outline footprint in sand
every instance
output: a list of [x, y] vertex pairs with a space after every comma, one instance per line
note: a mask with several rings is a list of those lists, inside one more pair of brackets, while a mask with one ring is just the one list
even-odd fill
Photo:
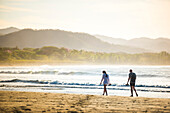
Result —
[[74, 108], [76, 106], [71, 106], [71, 108]]
[[27, 106], [32, 106], [32, 104], [27, 104]]
[[20, 106], [21, 109], [27, 111], [31, 111], [31, 109], [30, 109], [25, 106]]

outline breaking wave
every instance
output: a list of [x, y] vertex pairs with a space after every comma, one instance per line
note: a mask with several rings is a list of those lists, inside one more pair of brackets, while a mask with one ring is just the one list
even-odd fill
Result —
[[[76, 71], [68, 71], [62, 72], [58, 71], [54, 71], [48, 70], [50, 71], [46, 71], [42, 70], [44, 71], [0, 71], [0, 74], [39, 74], [54, 75], [98, 75], [101, 73], [90, 72]], [[168, 75], [164, 76], [166, 75], [152, 74], [138, 74], [137, 77], [146, 77], [144, 78], [149, 77], [163, 77], [170, 78], [170, 76]], [[121, 74], [110, 74], [110, 76], [120, 76], [125, 77], [125, 76], [127, 77], [128, 76], [127, 73], [122, 73], [124, 74], [119, 73]]]
[[[84, 83], [70, 83], [55, 81], [47, 81], [33, 80], [27, 80], [15, 79], [11, 79], [13, 80], [8, 80], [0, 81], [0, 83], [4, 83], [15, 82], [30, 83], [39, 84], [47, 84], [62, 85], [70, 85], [85, 86], [103, 86], [98, 84]], [[170, 88], [170, 86], [168, 85], [160, 86], [162, 85], [137, 85], [134, 87], [142, 87], [157, 88]], [[110, 85], [112, 86], [116, 86], [121, 88], [122, 87], [129, 87], [124, 84], [122, 85], [115, 84]]]

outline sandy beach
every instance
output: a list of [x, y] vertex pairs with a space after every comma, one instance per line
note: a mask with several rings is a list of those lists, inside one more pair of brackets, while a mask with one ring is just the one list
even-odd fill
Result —
[[75, 94], [65, 94], [51, 93], [31, 92], [6, 91], [0, 91], [0, 112], [4, 113], [9, 112], [14, 112], [18, 113], [23, 112], [68, 112], [72, 113], [79, 112], [93, 112], [91, 113], [107, 112], [154, 112], [152, 113], [159, 112], [170, 112], [170, 99], [153, 98], [135, 97], [112, 96], [87, 95]]

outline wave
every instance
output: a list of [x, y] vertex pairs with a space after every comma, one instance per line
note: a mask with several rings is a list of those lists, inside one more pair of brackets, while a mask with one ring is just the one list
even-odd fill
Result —
[[[157, 85], [135, 85], [135, 87], [144, 87], [157, 88], [170, 88], [170, 86], [166, 85], [165, 86]], [[127, 85], [119, 85], [119, 87], [123, 87]]]
[[[27, 70], [29, 71], [0, 71], [0, 74], [39, 74], [54, 75], [100, 75], [100, 73], [92, 72], [75, 71], [67, 71], [63, 72], [62, 70], [62, 72], [54, 70], [44, 71], [45, 70], [35, 71], [31, 71]], [[170, 76], [168, 75], [161, 75], [147, 74], [138, 74], [137, 77], [146, 77], [144, 78], [149, 77], [163, 77], [170, 78]], [[117, 76], [122, 77], [120, 76], [124, 77], [127, 77], [127, 74], [123, 73], [125, 74], [121, 74], [122, 73], [118, 74], [110, 74], [110, 76]]]
[[[45, 90], [57, 90], [55, 89], [59, 90], [59, 89], [61, 90], [65, 88], [73, 88], [88, 89], [103, 89], [103, 87], [93, 86], [91, 87], [87, 86], [81, 87], [83, 86], [79, 86], [73, 85], [75, 86], [69, 85], [60, 85], [56, 86], [55, 84], [55, 86], [49, 85], [51, 86], [47, 85], [40, 86], [32, 85], [0, 85], [0, 87], [3, 87], [8, 88], [9, 86], [10, 90], [12, 88], [37, 88]], [[166, 93], [170, 93], [170, 91], [168, 90], [161, 90], [147, 89], [137, 89], [137, 91], [148, 92], [157, 92]], [[116, 87], [109, 87], [106, 89], [111, 90], [130, 90], [128, 89]]]
[[44, 84], [48, 84], [50, 82], [36, 80], [25, 80], [15, 79], [11, 79], [13, 80], [8, 80], [0, 81], [0, 83], [1, 83], [5, 82], [3, 83], [8, 82], [20, 82], [27, 83], [31, 83]]
[[93, 75], [95, 73], [82, 72], [76, 72], [70, 71], [72, 72], [59, 72], [58, 75]]
[[[170, 76], [169, 75], [165, 75], [155, 74], [137, 74], [137, 77], [146, 77], [144, 78], [151, 77], [163, 77], [170, 78]], [[129, 75], [127, 74], [111, 74], [111, 76], [118, 76], [127, 77]]]
[[54, 74], [58, 73], [58, 71], [0, 71], [0, 74]]
[[169, 78], [170, 76], [165, 75], [167, 76], [163, 75], [159, 75], [151, 74], [140, 74], [136, 76], [143, 77], [165, 77]]
[[[70, 85], [85, 86], [103, 86], [99, 84], [84, 83], [70, 83], [55, 81], [47, 81], [33, 80], [27, 80], [15, 79], [11, 79], [13, 80], [8, 80], [0, 81], [0, 83], [3, 83], [16, 82], [30, 83], [39, 84], [46, 84], [61, 85]], [[156, 88], [170, 88], [170, 86], [168, 85], [137, 85], [134, 87], [141, 87]], [[116, 84], [112, 84], [111, 86], [124, 87], [129, 87], [125, 85], [126, 84], [120, 85]]]
[[51, 74], [64, 75], [94, 75], [94, 73], [82, 72], [73, 72], [75, 71], [66, 72], [52, 71], [0, 71], [0, 74]]

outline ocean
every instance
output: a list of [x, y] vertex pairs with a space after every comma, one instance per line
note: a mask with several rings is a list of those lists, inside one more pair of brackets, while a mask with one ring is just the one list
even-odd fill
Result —
[[[125, 85], [128, 79], [129, 69], [133, 69], [137, 76], [136, 83], [136, 89], [140, 97], [161, 98], [170, 98], [170, 66], [130, 66], [100, 65], [93, 65], [87, 66], [89, 65], [66, 66], [52, 66], [45, 65], [41, 66], [22, 66], [14, 67], [10, 66], [4, 67], [0, 67], [0, 90], [16, 91], [37, 92], [65, 93], [83, 94], [96, 95], [102, 95], [103, 91], [103, 85], [99, 85], [102, 77], [102, 71], [105, 70], [108, 74], [112, 85], [107, 87], [108, 93], [109, 95], [124, 96], [129, 96], [131, 95], [130, 91], [130, 87]], [[135, 97], [135, 92], [134, 95]]]

